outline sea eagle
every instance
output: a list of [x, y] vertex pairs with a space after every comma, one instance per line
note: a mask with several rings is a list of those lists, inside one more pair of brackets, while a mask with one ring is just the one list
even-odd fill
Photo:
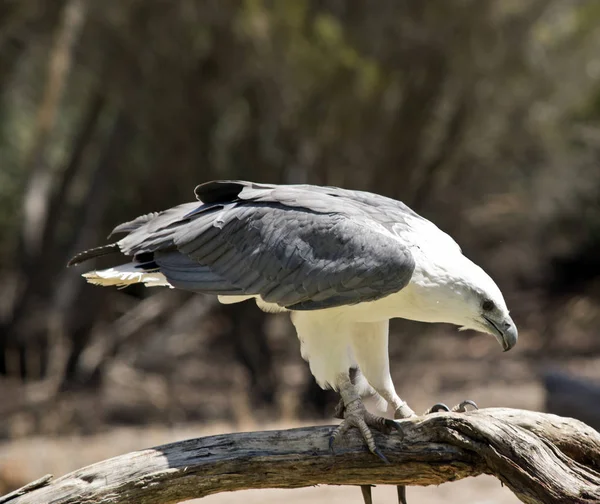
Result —
[[[89, 282], [105, 286], [124, 286], [139, 282], [149, 286], [165, 286], [216, 295], [223, 304], [254, 299], [260, 308], [269, 312], [289, 311], [300, 341], [302, 355], [319, 385], [340, 392], [344, 420], [332, 436], [332, 440], [350, 427], [358, 427], [370, 451], [384, 458], [377, 448], [370, 427], [386, 431], [398, 424], [367, 412], [360, 396], [373, 391], [393, 409], [396, 420], [412, 417], [416, 413], [398, 396], [391, 378], [388, 353], [388, 321], [394, 317], [426, 322], [445, 322], [493, 335], [506, 352], [516, 344], [518, 334], [499, 288], [484, 270], [464, 256], [454, 239], [399, 201], [368, 192], [310, 185], [276, 185], [237, 181], [212, 181], [195, 188], [196, 201], [139, 217], [116, 227], [112, 234], [126, 233], [119, 241], [80, 253], [70, 260], [69, 265], [114, 252], [130, 257], [132, 262], [83, 274]], [[351, 379], [350, 370], [359, 370], [358, 379]]]

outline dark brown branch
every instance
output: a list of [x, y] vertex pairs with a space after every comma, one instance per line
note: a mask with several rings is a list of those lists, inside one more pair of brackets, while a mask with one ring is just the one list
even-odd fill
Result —
[[464, 414], [452, 413], [435, 414], [402, 423], [405, 435], [378, 436], [377, 441], [391, 462], [386, 465], [366, 451], [362, 442], [355, 433], [349, 437], [347, 445], [337, 447], [335, 455], [328, 452], [328, 437], [332, 427], [316, 427], [287, 430], [220, 435], [190, 440], [132, 453], [97, 463], [50, 482], [47, 486], [11, 500], [11, 504], [50, 502], [57, 504], [101, 502], [115, 504], [128, 502], [162, 504], [179, 502], [220, 492], [256, 488], [295, 488], [322, 484], [345, 485], [378, 484], [435, 485], [485, 473], [495, 475], [525, 503], [600, 503], [600, 434], [579, 421], [536, 412], [506, 409], [487, 409]]

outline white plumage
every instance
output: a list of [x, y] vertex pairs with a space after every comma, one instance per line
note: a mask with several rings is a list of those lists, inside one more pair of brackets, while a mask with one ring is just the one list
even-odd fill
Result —
[[89, 283], [104, 286], [114, 286], [122, 288], [135, 283], [143, 283], [146, 287], [161, 286], [173, 288], [162, 273], [158, 272], [146, 272], [142, 270], [134, 263], [129, 263], [106, 269], [89, 272], [82, 275]]

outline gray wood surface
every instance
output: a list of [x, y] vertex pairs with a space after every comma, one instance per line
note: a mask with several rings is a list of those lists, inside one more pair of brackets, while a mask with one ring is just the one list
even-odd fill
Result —
[[124, 503], [153, 504], [175, 503], [220, 492], [255, 488], [296, 488], [321, 484], [344, 485], [377, 484], [435, 485], [485, 473], [494, 475], [525, 503], [600, 503], [600, 434], [580, 421], [548, 414], [519, 410], [494, 408], [465, 413], [440, 413], [401, 422], [405, 435], [376, 436], [378, 444], [391, 462], [386, 465], [369, 453], [356, 433], [352, 433], [343, 445], [337, 446], [335, 455], [328, 451], [328, 437], [332, 427], [314, 427], [286, 430], [229, 434], [193, 439], [127, 454], [97, 463], [53, 480], [46, 485], [9, 500], [10, 504]]

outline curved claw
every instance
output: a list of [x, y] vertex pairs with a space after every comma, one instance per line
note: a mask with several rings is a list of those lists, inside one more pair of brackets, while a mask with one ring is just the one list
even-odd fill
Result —
[[404, 437], [404, 433], [398, 422], [395, 421], [390, 419], [384, 419], [384, 424], [390, 431], [393, 429], [400, 433], [402, 437]]
[[474, 401], [470, 400], [465, 400], [460, 403], [452, 408], [451, 411], [456, 412], [458, 412], [462, 413], [468, 411], [467, 406], [471, 406], [474, 410], [478, 410], [479, 409], [477, 405]]
[[349, 429], [350, 425], [347, 423], [343, 422], [337, 427], [332, 431], [329, 437], [329, 448], [332, 454], [334, 451], [334, 444], [337, 438], [342, 435]]
[[373, 453], [381, 459], [384, 463], [389, 464], [390, 462], [380, 450], [380, 449], [376, 447], [374, 451], [371, 453]]
[[467, 406], [471, 406], [475, 410], [479, 409], [477, 405], [474, 401], [470, 400], [464, 400], [450, 409], [445, 403], [439, 403], [435, 404], [425, 412], [425, 416], [432, 413], [444, 411], [445, 412], [454, 412], [463, 413], [469, 411]]
[[385, 463], [389, 463], [388, 460], [378, 448], [375, 442], [371, 428], [376, 429], [385, 434], [389, 434], [394, 430], [400, 433], [401, 438], [405, 437], [399, 423], [392, 420], [377, 416], [366, 411], [362, 402], [350, 402], [350, 406], [345, 408], [345, 417], [342, 423], [331, 432], [329, 439], [329, 449], [333, 453], [334, 442], [351, 428], [357, 428], [362, 436], [370, 452], [374, 454]]
[[430, 408], [425, 412], [425, 415], [442, 411], [446, 412], [450, 412], [451, 410], [446, 404], [442, 403], [436, 403]]

